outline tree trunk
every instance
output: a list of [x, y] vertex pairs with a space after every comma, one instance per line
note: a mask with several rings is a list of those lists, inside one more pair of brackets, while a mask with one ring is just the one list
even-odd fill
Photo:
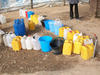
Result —
[[64, 4], [65, 7], [66, 4], [66, 0], [63, 0]]
[[33, 0], [31, 0], [31, 9], [33, 9]]

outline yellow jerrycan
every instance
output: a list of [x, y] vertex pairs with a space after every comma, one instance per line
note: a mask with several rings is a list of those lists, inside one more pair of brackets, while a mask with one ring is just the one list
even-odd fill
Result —
[[83, 44], [83, 40], [77, 40], [74, 42], [73, 53], [78, 54], [82, 53], [81, 52], [81, 49]]
[[81, 55], [82, 59], [86, 60], [90, 59], [93, 55], [94, 49], [94, 45], [84, 45], [83, 47], [82, 45]]
[[60, 29], [59, 27], [59, 37], [63, 37], [64, 35], [64, 31], [65, 27], [61, 27]]
[[14, 51], [20, 51], [21, 49], [21, 40], [20, 42], [21, 38], [22, 37], [18, 37], [18, 36], [12, 40], [12, 47]]
[[64, 37], [64, 29], [68, 29], [70, 27], [62, 27], [60, 28], [59, 29], [59, 37]]
[[69, 31], [67, 34], [67, 40], [73, 40], [73, 37], [74, 31]]
[[89, 49], [89, 53], [90, 59], [93, 55], [94, 49], [94, 45], [92, 44], [88, 45], [87, 45]]
[[72, 40], [65, 40], [63, 47], [63, 55], [71, 55], [72, 53]]
[[35, 30], [35, 23], [34, 25], [33, 21], [29, 20], [28, 24], [29, 30]]
[[31, 19], [36, 26], [39, 22], [38, 19], [39, 16], [35, 14], [36, 15], [31, 15]]
[[70, 31], [69, 31], [67, 35], [67, 40], [73, 40], [74, 34], [79, 33], [79, 31], [77, 30], [72, 31], [74, 30]]

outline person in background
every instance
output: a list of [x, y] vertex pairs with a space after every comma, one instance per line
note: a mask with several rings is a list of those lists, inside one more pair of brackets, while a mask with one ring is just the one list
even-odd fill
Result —
[[80, 19], [79, 18], [78, 6], [79, 0], [69, 0], [70, 8], [70, 19], [71, 19], [75, 18], [73, 16], [74, 16], [73, 11], [73, 6], [75, 6], [75, 17], [76, 19]]

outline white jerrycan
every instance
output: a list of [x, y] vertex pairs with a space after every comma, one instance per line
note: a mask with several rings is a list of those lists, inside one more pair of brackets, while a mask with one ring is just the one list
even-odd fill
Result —
[[6, 17], [2, 15], [0, 15], [0, 20], [1, 24], [5, 24], [6, 22]]
[[27, 37], [25, 36], [24, 35], [21, 39], [21, 43], [22, 49], [26, 49], [26, 42], [25, 42]]
[[93, 39], [85, 39], [84, 41], [84, 45], [93, 44]]
[[6, 38], [8, 33], [7, 32], [4, 36], [3, 34], [3, 41], [5, 46], [8, 46], [7, 39]]
[[22, 11], [24, 10], [20, 9], [19, 10], [19, 15], [22, 16], [23, 16]]
[[8, 33], [6, 37], [7, 41], [8, 47], [12, 48], [12, 44], [11, 44], [14, 37], [15, 39], [16, 35], [11, 32], [9, 33]]
[[26, 46], [27, 50], [32, 50], [33, 46], [32, 48], [32, 37], [30, 36], [29, 35], [26, 39]]
[[34, 34], [33, 37], [32, 41], [33, 49], [36, 50], [40, 50], [41, 49], [39, 41], [40, 36], [36, 34]]
[[75, 42], [75, 40], [79, 37], [77, 36], [82, 36], [82, 33], [78, 33], [74, 34], [73, 38], [73, 42]]
[[38, 17], [39, 25], [42, 25], [41, 21], [46, 18], [42, 17], [44, 16], [40, 16]]
[[64, 29], [64, 39], [67, 39], [67, 33], [72, 30], [69, 28], [66, 29]]

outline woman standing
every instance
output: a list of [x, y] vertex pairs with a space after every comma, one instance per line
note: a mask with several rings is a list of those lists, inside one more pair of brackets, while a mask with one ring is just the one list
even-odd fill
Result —
[[76, 19], [80, 19], [79, 18], [78, 6], [79, 0], [69, 0], [70, 8], [70, 19], [71, 19], [75, 18], [73, 16], [74, 15], [73, 12], [73, 6], [75, 6], [75, 17]]

